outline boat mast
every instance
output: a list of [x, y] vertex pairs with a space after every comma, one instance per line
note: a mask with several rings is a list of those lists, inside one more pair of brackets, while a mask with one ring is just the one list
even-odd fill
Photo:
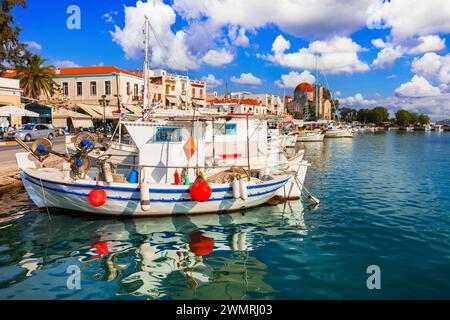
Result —
[[148, 88], [149, 90], [148, 82], [149, 78], [148, 78], [149, 58], [148, 60], [149, 45], [148, 41], [149, 31], [149, 21], [147, 15], [145, 16], [144, 33], [145, 37], [144, 42], [145, 49], [144, 70], [144, 86], [143, 107], [144, 111], [147, 110], [148, 106]]
[[315, 118], [319, 119], [319, 106], [318, 108], [319, 102], [319, 97], [320, 91], [318, 77], [318, 68], [317, 55], [315, 55], [315, 66], [316, 72], [315, 96]]

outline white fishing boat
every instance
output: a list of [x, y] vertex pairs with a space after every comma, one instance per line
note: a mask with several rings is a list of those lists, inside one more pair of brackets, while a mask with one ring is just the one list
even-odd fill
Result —
[[297, 133], [297, 142], [323, 142], [325, 136], [322, 132], [318, 131], [314, 131], [304, 130], [306, 131], [301, 131]]
[[341, 125], [337, 125], [336, 123], [332, 121], [329, 125], [326, 132], [325, 133], [325, 138], [352, 138], [354, 137], [354, 133], [349, 130]]
[[[255, 119], [246, 116], [247, 129], [253, 128], [252, 132], [235, 132], [235, 136], [248, 136], [245, 143], [241, 140], [237, 142], [233, 150], [224, 150], [214, 143], [220, 136], [213, 134], [212, 127], [200, 122], [198, 118], [194, 121], [141, 122], [137, 121], [123, 123], [138, 151], [137, 169], [123, 168], [115, 169], [107, 159], [99, 159], [95, 168], [90, 167], [88, 154], [94, 147], [94, 142], [87, 137], [75, 141], [78, 153], [66, 158], [61, 167], [43, 167], [41, 162], [32, 157], [48, 155], [51, 151], [51, 143], [41, 139], [35, 142], [32, 152], [18, 153], [16, 156], [24, 186], [33, 202], [40, 208], [57, 208], [98, 214], [124, 216], [151, 216], [233, 211], [262, 205], [276, 196], [292, 199], [300, 197], [305, 191], [303, 185], [307, 169], [310, 164], [295, 157], [275, 163], [270, 159], [267, 149], [266, 122]], [[232, 167], [220, 164], [220, 159], [206, 156], [208, 149], [212, 149], [212, 155], [234, 155], [237, 164]], [[127, 172], [135, 174], [134, 181], [126, 178]], [[208, 144], [208, 135], [214, 135], [213, 144]], [[250, 135], [259, 137], [250, 145]]]
[[432, 130], [432, 129], [431, 125], [427, 124], [428, 125], [424, 125], [424, 131], [427, 132], [431, 132]]
[[414, 130], [414, 126], [407, 126], [406, 129], [407, 132], [413, 132]]
[[435, 131], [438, 132], [444, 132], [443, 126], [441, 125], [436, 125], [435, 127]]

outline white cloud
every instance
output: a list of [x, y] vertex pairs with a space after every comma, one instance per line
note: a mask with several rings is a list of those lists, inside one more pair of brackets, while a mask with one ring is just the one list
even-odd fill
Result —
[[172, 7], [164, 3], [160, 0], [150, 0], [147, 2], [137, 1], [135, 6], [125, 6], [125, 24], [123, 29], [116, 25], [115, 30], [111, 33], [114, 41], [121, 46], [124, 51], [127, 58], [142, 58], [143, 54], [144, 46], [143, 28], [145, 15], [147, 15], [158, 38], [152, 33], [149, 38], [150, 42], [152, 65], [155, 66], [166, 67], [177, 70], [184, 71], [198, 68], [198, 59], [193, 53], [189, 51], [186, 42], [186, 33], [182, 30], [178, 31], [174, 33], [171, 28], [176, 23], [176, 15]]
[[217, 50], [212, 49], [207, 52], [203, 58], [203, 61], [208, 64], [214, 66], [221, 66], [229, 63], [233, 61], [234, 59], [234, 55], [226, 50], [227, 49], [221, 48], [223, 49]]
[[[201, 21], [206, 19], [213, 25], [219, 28], [230, 26], [239, 26], [248, 30], [257, 29], [272, 24], [278, 26], [282, 32], [307, 39], [326, 38], [335, 35], [348, 35], [365, 25], [368, 17], [367, 8], [377, 0], [309, 0], [297, 1], [287, 0], [271, 1], [249, 0], [244, 1], [238, 0], [223, 0], [219, 1], [203, 0], [174, 0], [174, 8], [186, 19], [190, 21]], [[351, 19], [347, 18], [351, 12]]]
[[241, 73], [240, 77], [238, 78], [234, 76], [229, 79], [234, 83], [243, 85], [247, 85], [256, 86], [262, 84], [262, 80], [257, 77], [256, 77], [250, 73]]
[[41, 50], [42, 49], [42, 45], [34, 41], [25, 41], [24, 44], [26, 44], [28, 48], [37, 50]]
[[390, 28], [392, 37], [397, 41], [412, 38], [415, 36], [426, 36], [431, 34], [446, 33], [450, 33], [450, 8], [448, 0], [400, 0], [382, 1], [380, 0], [369, 6], [367, 10], [368, 15], [367, 24], [369, 28], [383, 29]]
[[377, 68], [384, 68], [392, 66], [394, 62], [404, 54], [402, 49], [401, 46], [387, 46], [389, 47], [385, 47], [379, 52], [378, 52], [377, 56], [372, 63], [373, 66]]
[[425, 77], [429, 78], [433, 77], [437, 75], [442, 65], [441, 56], [440, 56], [433, 52], [427, 53], [420, 58], [415, 58], [412, 63], [412, 71], [417, 74]]
[[228, 35], [234, 45], [239, 46], [245, 47], [249, 46], [249, 39], [246, 35], [246, 31], [245, 28], [240, 27], [231, 25], [229, 28]]
[[107, 23], [114, 23], [114, 18], [112, 17], [118, 14], [118, 11], [111, 11], [102, 15], [102, 19]]
[[431, 85], [424, 77], [415, 75], [409, 82], [400, 85], [395, 91], [398, 95], [409, 97], [418, 97], [435, 96], [440, 94], [440, 89]]
[[445, 43], [445, 39], [440, 38], [438, 35], [429, 35], [427, 36], [422, 36], [417, 39], [417, 43], [416, 45], [411, 47], [408, 51], [409, 54], [419, 54], [429, 52], [437, 52], [442, 50], [446, 47]]
[[207, 86], [207, 87], [214, 88], [219, 86], [222, 85], [223, 82], [221, 80], [214, 78], [216, 77], [212, 74], [208, 74], [207, 76], [203, 76], [201, 79], [201, 80], [206, 82]]
[[314, 41], [309, 44], [308, 48], [301, 48], [299, 51], [291, 53], [285, 53], [290, 47], [290, 42], [280, 35], [273, 41], [272, 49], [273, 55], [260, 55], [258, 56], [282, 66], [298, 69], [303, 69], [314, 70], [317, 66], [317, 69], [332, 74], [360, 72], [364, 72], [369, 70], [369, 66], [365, 63], [359, 60], [357, 53], [365, 50], [350, 38], [342, 37], [335, 37], [327, 41]]
[[428, 52], [439, 51], [445, 48], [445, 40], [436, 35], [429, 35], [403, 41], [402, 44], [398, 44], [394, 41], [386, 42], [382, 39], [376, 39], [372, 40], [372, 44], [376, 47], [382, 49], [372, 63], [373, 66], [381, 69], [392, 66], [397, 59], [407, 54], [414, 55]]
[[51, 63], [55, 66], [61, 68], [68, 68], [79, 67], [81, 66], [71, 60], [58, 60]]
[[365, 99], [363, 95], [360, 93], [358, 93], [353, 96], [352, 96], [345, 98], [339, 99], [339, 101], [341, 105], [358, 106], [371, 106], [377, 104], [376, 100]]
[[301, 73], [295, 72], [297, 71], [292, 71], [288, 74], [281, 75], [281, 79], [280, 80], [276, 80], [275, 83], [278, 88], [294, 88], [299, 84], [303, 82], [311, 83], [311, 84], [315, 82], [315, 77], [308, 71], [306, 70]]

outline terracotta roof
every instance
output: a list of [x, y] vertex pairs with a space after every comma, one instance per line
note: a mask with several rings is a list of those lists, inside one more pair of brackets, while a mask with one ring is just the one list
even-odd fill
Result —
[[212, 104], [232, 104], [251, 105], [262, 105], [262, 102], [256, 99], [240, 99], [242, 100], [236, 99], [216, 99], [218, 98], [208, 101]]
[[[112, 66], [94, 66], [92, 67], [85, 67], [63, 68], [55, 68], [54, 71], [57, 77], [60, 76], [92, 75], [101, 74], [122, 73], [137, 77], [142, 78], [142, 76], [133, 72]], [[13, 70], [7, 70], [2, 76], [6, 78], [12, 78], [17, 77], [17, 72]]]
[[118, 73], [122, 73], [142, 78], [142, 76], [127, 70], [122, 69], [112, 66], [94, 66], [90, 67], [84, 67], [62, 68], [55, 68], [55, 72], [57, 76], [78, 75], [88, 75], [103, 74]]

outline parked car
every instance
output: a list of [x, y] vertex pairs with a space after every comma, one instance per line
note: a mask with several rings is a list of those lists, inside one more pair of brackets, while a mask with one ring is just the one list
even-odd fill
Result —
[[4, 140], [13, 140], [14, 138], [18, 138], [26, 142], [40, 138], [46, 138], [52, 140], [56, 135], [55, 130], [53, 126], [48, 124], [28, 124], [24, 125], [17, 130], [4, 133]]

